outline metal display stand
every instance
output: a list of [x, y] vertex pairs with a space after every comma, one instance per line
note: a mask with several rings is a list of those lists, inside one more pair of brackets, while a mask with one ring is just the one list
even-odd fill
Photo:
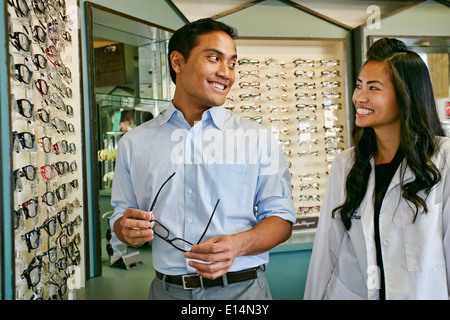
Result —
[[15, 300], [67, 298], [69, 281], [78, 285], [84, 282], [84, 251], [82, 157], [81, 153], [82, 111], [80, 93], [79, 52], [77, 27], [79, 10], [76, 0], [58, 1], [28, 1], [18, 0], [7, 3], [9, 35], [10, 92], [11, 134], [13, 143], [11, 179], [14, 183], [14, 208], [15, 228], [14, 232]]
[[143, 262], [139, 252], [135, 252], [124, 255], [110, 257], [110, 265], [116, 267], [120, 267], [125, 268], [128, 270], [133, 269], [135, 268], [143, 265]]

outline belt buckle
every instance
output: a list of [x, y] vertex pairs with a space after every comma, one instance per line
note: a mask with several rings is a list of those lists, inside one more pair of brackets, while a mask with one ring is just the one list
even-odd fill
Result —
[[196, 278], [199, 278], [200, 286], [200, 288], [204, 288], [203, 281], [203, 277], [197, 274], [195, 275], [182, 275], [182, 282], [184, 290], [192, 290], [195, 288], [191, 287], [187, 287], [186, 283], [186, 279], [198, 277]]

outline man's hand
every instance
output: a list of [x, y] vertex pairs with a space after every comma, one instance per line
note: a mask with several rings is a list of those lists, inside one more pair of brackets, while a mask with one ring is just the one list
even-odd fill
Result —
[[292, 227], [291, 223], [275, 216], [264, 219], [258, 223], [250, 230], [230, 235], [221, 235], [213, 237], [197, 245], [193, 245], [190, 252], [185, 253], [185, 258], [199, 260], [201, 261], [189, 261], [189, 265], [196, 269], [196, 273], [205, 278], [211, 279], [215, 279], [223, 275], [229, 271], [236, 257], [244, 255], [256, 255], [267, 251], [289, 238], [292, 232]]
[[149, 241], [153, 240], [154, 234], [152, 229], [150, 229], [151, 225], [150, 220], [153, 220], [153, 215], [146, 211], [135, 209], [128, 209], [124, 211], [123, 216], [115, 222], [114, 227], [114, 231], [116, 235], [122, 242], [126, 243], [131, 246], [136, 247], [140, 246]]
[[205, 263], [193, 260], [188, 262], [190, 266], [196, 269], [197, 274], [205, 278], [211, 279], [215, 279], [228, 272], [235, 258], [239, 254], [238, 243], [233, 235], [220, 235], [211, 238], [199, 244], [194, 244], [191, 249], [191, 251], [185, 254], [185, 258], [204, 261]]

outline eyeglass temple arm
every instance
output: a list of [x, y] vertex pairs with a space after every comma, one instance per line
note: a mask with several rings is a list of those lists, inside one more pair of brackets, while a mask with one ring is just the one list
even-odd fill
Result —
[[197, 244], [199, 244], [201, 242], [207, 231], [211, 222], [217, 207], [219, 203], [220, 199], [218, 199], [216, 203], [210, 218], [206, 227], [202, 235], [198, 241]]
[[150, 214], [152, 212], [156, 203], [156, 201], [161, 191], [166, 183], [174, 176], [176, 172], [174, 172], [162, 185], [158, 191], [155, 197], [149, 210]]

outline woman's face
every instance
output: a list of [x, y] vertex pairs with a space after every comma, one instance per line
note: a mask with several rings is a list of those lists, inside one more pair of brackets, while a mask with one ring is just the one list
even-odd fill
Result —
[[363, 67], [357, 80], [353, 95], [353, 100], [356, 110], [356, 125], [360, 127], [370, 127], [374, 128], [376, 132], [387, 129], [392, 130], [400, 130], [400, 123], [394, 87], [391, 81], [389, 65], [385, 62], [369, 61]]

